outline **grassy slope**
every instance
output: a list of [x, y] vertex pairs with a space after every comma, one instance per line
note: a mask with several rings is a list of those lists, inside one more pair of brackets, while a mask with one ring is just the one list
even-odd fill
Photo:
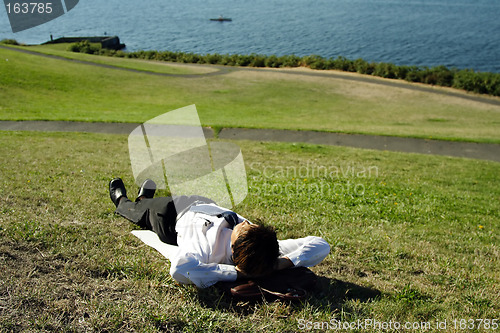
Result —
[[[149, 331], [298, 331], [298, 319], [317, 321], [371, 319], [402, 322], [494, 318], [500, 312], [499, 267], [499, 163], [308, 145], [237, 143], [242, 147], [249, 176], [250, 194], [237, 210], [250, 219], [274, 224], [281, 238], [314, 234], [324, 236], [332, 246], [332, 254], [314, 270], [321, 275], [321, 291], [303, 304], [291, 305], [276, 303], [253, 305], [230, 302], [212, 288], [202, 291], [174, 284], [168, 273], [168, 263], [129, 234], [133, 226], [114, 215], [106, 188], [112, 176], [123, 176], [127, 184], [133, 184], [125, 136], [77, 134], [14, 133], [2, 132], [0, 136], [0, 263], [0, 330]], [[158, 77], [99, 68], [0, 50], [0, 119], [62, 119], [96, 121], [143, 121], [175, 108], [196, 103], [203, 123], [209, 125], [322, 129], [498, 141], [498, 109], [480, 106], [474, 103], [460, 106], [460, 101], [367, 84], [351, 84], [341, 81], [256, 72], [233, 73], [225, 76], [190, 79]], [[379, 291], [380, 297], [368, 301]]]
[[[0, 165], [0, 294], [0, 330], [101, 331], [298, 331], [299, 320], [316, 321], [374, 319], [381, 321], [430, 322], [447, 319], [451, 329], [451, 320], [495, 318], [500, 310], [500, 265], [499, 164], [483, 161], [295, 144], [256, 144], [252, 142], [239, 142], [246, 160], [250, 191], [238, 211], [252, 220], [274, 224], [281, 238], [312, 234], [324, 236], [332, 246], [331, 255], [313, 270], [321, 276], [321, 291], [302, 304], [268, 303], [257, 305], [230, 302], [212, 288], [200, 291], [176, 285], [168, 274], [168, 263], [155, 251], [144, 246], [128, 232], [134, 228], [130, 223], [114, 215], [106, 185], [112, 176], [123, 176], [127, 184], [132, 184], [126, 136], [78, 134], [14, 133], [3, 132], [0, 136], [0, 154], [5, 157]], [[131, 197], [136, 190], [130, 186]]]
[[39, 45], [27, 47], [15, 47], [20, 49], [24, 49], [45, 54], [59, 56], [64, 58], [83, 61], [115, 66], [115, 67], [132, 69], [156, 73], [185, 75], [207, 73], [215, 71], [217, 70], [201, 66], [195, 68], [179, 64], [172, 64], [161, 62], [149, 61], [138, 59], [131, 61], [129, 59], [113, 58], [102, 56], [95, 56], [82, 53], [68, 52], [67, 50], [70, 44], [61, 43], [63, 44]]
[[[177, 77], [161, 77], [96, 67], [35, 56], [2, 49], [0, 53], [0, 119], [9, 120], [37, 119], [87, 121], [141, 122], [179, 107], [196, 103], [203, 124], [211, 126], [300, 129], [375, 134], [492, 142], [500, 142], [500, 107], [449, 97], [383, 86], [371, 83], [355, 83], [344, 80], [285, 74], [274, 71], [246, 71], [230, 68], [231, 74], [186, 79]], [[142, 68], [143, 62], [125, 59], [112, 59], [106, 58], [106, 62], [122, 66]]]

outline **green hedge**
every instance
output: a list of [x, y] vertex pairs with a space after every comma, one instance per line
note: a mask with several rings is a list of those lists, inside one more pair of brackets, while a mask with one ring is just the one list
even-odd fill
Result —
[[101, 45], [98, 43], [91, 43], [88, 41], [82, 41], [76, 43], [70, 44], [69, 48], [68, 46], [68, 51], [75, 52], [91, 54], [100, 54], [102, 50]]
[[18, 40], [10, 39], [4, 39], [0, 41], [0, 44], [13, 45], [21, 45], [16, 41]]
[[344, 57], [332, 58], [328, 59], [317, 55], [312, 55], [301, 57], [290, 55], [283, 56], [252, 54], [248, 55], [210, 54], [202, 55], [190, 53], [167, 51], [146, 51], [126, 52], [103, 49], [85, 41], [69, 45], [69, 51], [129, 58], [188, 63], [213, 64], [232, 66], [265, 67], [273, 68], [294, 67], [307, 67], [318, 70], [337, 70], [381, 77], [455, 88], [477, 93], [500, 96], [500, 73], [476, 72], [470, 69], [460, 70], [454, 68], [450, 69], [444, 66], [431, 67], [400, 66], [389, 63], [378, 63], [368, 62], [362, 59], [351, 60]]

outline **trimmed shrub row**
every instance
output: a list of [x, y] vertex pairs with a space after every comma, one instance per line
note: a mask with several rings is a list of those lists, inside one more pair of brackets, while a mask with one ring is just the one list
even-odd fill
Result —
[[18, 40], [12, 39], [4, 39], [0, 41], [0, 44], [13, 45], [21, 45], [16, 41]]
[[478, 72], [469, 69], [461, 70], [454, 68], [450, 69], [445, 66], [430, 67], [406, 66], [400, 66], [389, 63], [378, 63], [368, 62], [362, 59], [351, 60], [344, 57], [332, 58], [328, 59], [317, 55], [312, 55], [301, 57], [293, 55], [278, 56], [274, 55], [267, 56], [258, 54], [242, 55], [232, 55], [210, 54], [202, 55], [182, 52], [164, 51], [145, 51], [127, 52], [104, 49], [97, 44], [90, 44], [87, 40], [69, 45], [69, 51], [111, 56], [186, 63], [213, 64], [232, 66], [265, 67], [273, 68], [294, 67], [307, 67], [318, 70], [338, 70], [393, 79], [397, 79], [439, 86], [451, 87], [477, 93], [500, 96], [500, 73]]

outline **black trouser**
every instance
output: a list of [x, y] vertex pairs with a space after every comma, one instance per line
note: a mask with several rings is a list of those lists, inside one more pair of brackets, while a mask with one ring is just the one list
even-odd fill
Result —
[[175, 230], [177, 219], [177, 215], [198, 201], [205, 203], [216, 203], [212, 200], [201, 196], [194, 195], [192, 196], [159, 197], [151, 199], [145, 198], [139, 201], [135, 202], [128, 199], [122, 199], [119, 204], [115, 212], [135, 224], [145, 229], [154, 231], [163, 242], [173, 245], [177, 245], [177, 234]]

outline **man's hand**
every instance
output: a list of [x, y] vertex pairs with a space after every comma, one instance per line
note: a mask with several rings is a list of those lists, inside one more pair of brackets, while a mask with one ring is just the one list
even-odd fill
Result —
[[292, 261], [289, 258], [285, 257], [280, 257], [282, 258], [278, 258], [275, 265], [275, 270], [281, 270], [289, 268], [294, 267], [294, 265]]
[[262, 276], [250, 275], [249, 275], [245, 273], [238, 268], [238, 266], [235, 266], [235, 268], [237, 272], [237, 279], [252, 279], [261, 277]]
[[[289, 258], [285, 257], [277, 258], [274, 268], [275, 271], [281, 270], [289, 268], [294, 267], [293, 263]], [[237, 272], [237, 279], [245, 279], [258, 278], [263, 276], [251, 276], [246, 274], [242, 271], [240, 270], [238, 266], [234, 266]]]
[[239, 266], [235, 266], [235, 268], [237, 272], [237, 279], [241, 279], [248, 278], [248, 276], [241, 271], [238, 267]]

